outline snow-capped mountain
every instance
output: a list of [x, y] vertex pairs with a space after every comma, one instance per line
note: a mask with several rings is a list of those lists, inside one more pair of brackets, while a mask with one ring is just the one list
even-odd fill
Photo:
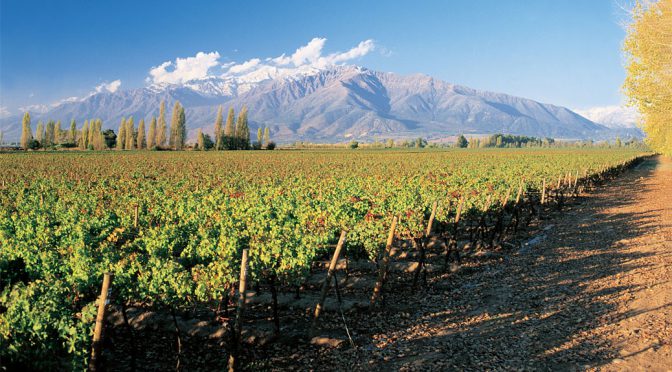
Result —
[[[499, 93], [481, 91], [448, 83], [425, 75], [404, 76], [392, 73], [383, 73], [356, 66], [332, 66], [322, 69], [311, 67], [290, 70], [269, 66], [265, 66], [250, 73], [192, 80], [178, 84], [153, 84], [144, 88], [95, 93], [81, 100], [66, 101], [43, 113], [33, 112], [33, 121], [53, 119], [67, 123], [74, 118], [81, 125], [85, 119], [102, 118], [105, 127], [116, 130], [122, 117], [134, 116], [136, 122], [143, 117], [146, 121], [157, 114], [160, 102], [166, 100], [169, 121], [171, 105], [178, 100], [186, 107], [188, 129], [193, 133], [199, 127], [211, 132], [218, 104], [238, 110], [244, 105], [248, 106], [252, 131], [258, 126], [270, 126], [273, 139], [280, 142], [299, 140], [327, 142], [338, 142], [353, 138], [363, 139], [396, 137], [418, 137], [437, 138], [461, 133], [468, 134], [505, 133], [543, 137], [582, 139], [612, 138], [623, 133], [592, 121], [566, 108]], [[20, 116], [0, 120], [0, 129], [6, 133], [5, 138], [18, 137], [20, 130]]]

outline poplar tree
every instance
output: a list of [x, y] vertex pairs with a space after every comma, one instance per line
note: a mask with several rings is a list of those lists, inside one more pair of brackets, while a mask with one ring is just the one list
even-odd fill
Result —
[[68, 139], [69, 142], [73, 144], [76, 144], [76, 131], [77, 133], [76, 127], [76, 123], [74, 119], [71, 121]]
[[257, 145], [259, 149], [261, 149], [263, 145], [263, 131], [261, 127], [259, 127], [257, 131]]
[[264, 132], [263, 143], [263, 147], [267, 147], [270, 141], [270, 131], [269, 127], [265, 127]]
[[167, 137], [166, 131], [165, 108], [165, 101], [161, 101], [159, 115], [157, 126], [157, 131], [155, 143], [158, 147], [164, 146], [166, 142]]
[[106, 148], [106, 144], [104, 135], [102, 129], [102, 120], [97, 118], [96, 123], [96, 133], [95, 142], [94, 146], [96, 150], [102, 150]]
[[139, 123], [138, 129], [137, 140], [137, 145], [136, 145], [138, 149], [142, 149], [146, 147], [145, 138], [145, 126], [144, 119], [141, 119]]
[[20, 141], [21, 147], [25, 150], [27, 150], [29, 146], [33, 139], [31, 127], [31, 120], [30, 115], [27, 111], [23, 116], [22, 125], [22, 133]]
[[131, 115], [131, 117], [127, 119], [126, 123], [125, 138], [125, 149], [130, 150], [131, 150], [135, 147], [134, 144], [134, 133], [135, 131], [133, 118]]
[[117, 149], [123, 150], [125, 149], [126, 141], [126, 122], [125, 118], [122, 118], [121, 121], [119, 128], [117, 140]]
[[88, 141], [89, 123], [86, 119], [85, 121], [82, 130], [81, 138], [80, 139], [80, 143], [79, 147], [84, 150], [87, 149]]
[[198, 129], [197, 140], [197, 149], [201, 151], [204, 151], [205, 149], [205, 138], [201, 128]]
[[53, 143], [56, 145], [61, 143], [61, 122], [60, 120], [56, 122], [54, 132], [54, 139]]
[[96, 120], [92, 119], [89, 122], [89, 130], [87, 142], [87, 149], [94, 149], [95, 147], [94, 141], [95, 139], [96, 124]]
[[250, 134], [247, 117], [247, 108], [244, 106], [240, 114], [239, 114], [236, 126], [236, 138], [237, 146], [236, 148], [245, 150], [249, 149], [250, 145]]
[[223, 140], [223, 148], [228, 150], [232, 150], [236, 148], [235, 133], [235, 116], [233, 107], [230, 107], [228, 113], [224, 131]]
[[223, 120], [223, 114], [222, 110], [223, 110], [222, 106], [220, 105], [217, 112], [214, 128], [215, 134], [214, 132], [215, 138], [215, 150], [222, 150], [223, 146], [222, 142], [223, 138], [222, 128]]
[[0, 131], [0, 146], [2, 146], [3, 145], [4, 135], [3, 131]]
[[42, 121], [39, 121], [37, 127], [35, 135], [36, 139], [41, 147], [44, 147], [45, 129]]
[[53, 120], [49, 120], [46, 126], [45, 139], [45, 147], [49, 147], [53, 145], [54, 144], [55, 134], [55, 124]]
[[153, 116], [150, 122], [149, 131], [147, 137], [147, 149], [153, 149], [155, 145], [156, 137], [156, 118], [154, 117]]
[[173, 149], [178, 150], [182, 150], [184, 146], [186, 138], [186, 118], [185, 114], [184, 109], [178, 101], [174, 105], [172, 116], [170, 130], [170, 145]]

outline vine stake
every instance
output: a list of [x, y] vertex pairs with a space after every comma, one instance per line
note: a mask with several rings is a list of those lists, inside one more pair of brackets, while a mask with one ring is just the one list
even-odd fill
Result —
[[102, 340], [105, 316], [106, 310], [106, 306], [109, 302], [111, 295], [110, 290], [113, 274], [109, 273], [105, 273], [103, 279], [100, 298], [98, 304], [98, 310], [96, 318], [93, 339], [91, 357], [89, 363], [89, 371], [98, 371], [100, 364], [100, 355], [102, 351]]

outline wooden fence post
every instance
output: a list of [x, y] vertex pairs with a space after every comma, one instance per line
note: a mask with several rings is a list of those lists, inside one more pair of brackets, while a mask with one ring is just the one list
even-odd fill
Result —
[[382, 293], [384, 282], [386, 278], [387, 270], [387, 266], [389, 262], [390, 258], [389, 258], [391, 249], [394, 242], [395, 231], [398, 220], [399, 219], [395, 216], [392, 221], [392, 225], [391, 225], [387, 240], [385, 249], [381, 258], [378, 276], [370, 302], [371, 307], [375, 307], [379, 298], [380, 298]]
[[420, 275], [425, 263], [426, 253], [426, 248], [428, 244], [430, 236], [432, 232], [433, 223], [435, 218], [436, 211], [439, 203], [435, 201], [432, 206], [432, 210], [429, 219], [425, 234], [422, 240], [420, 248], [420, 255], [418, 265], [415, 270], [413, 282], [413, 287], [416, 288]]
[[315, 308], [314, 313], [313, 319], [310, 331], [310, 338], [314, 337], [319, 317], [322, 310], [325, 299], [337, 264], [340, 254], [345, 242], [346, 235], [346, 231], [342, 230], [339, 240], [329, 265], [328, 271], [324, 281], [322, 285], [321, 293], [317, 304]]
[[232, 372], [237, 369], [239, 360], [238, 359], [241, 348], [242, 319], [246, 296], [246, 292], [248, 269], [248, 249], [243, 249], [240, 271], [239, 288], [239, 294], [236, 312], [234, 334], [234, 346], [228, 361], [228, 371]]
[[103, 279], [100, 297], [98, 303], [98, 310], [96, 318], [93, 339], [91, 357], [89, 361], [89, 371], [98, 371], [100, 366], [100, 355], [102, 351], [102, 341], [106, 311], [106, 307], [109, 302], [111, 296], [110, 291], [111, 284], [113, 277], [113, 273], [105, 273]]

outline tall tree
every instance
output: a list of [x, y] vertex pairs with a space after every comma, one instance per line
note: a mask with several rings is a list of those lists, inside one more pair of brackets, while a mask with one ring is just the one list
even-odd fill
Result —
[[95, 137], [95, 130], [96, 122], [94, 119], [90, 119], [92, 120], [89, 120], [89, 128], [87, 142], [87, 149], [91, 149], [95, 147], [94, 141]]
[[61, 143], [61, 133], [62, 131], [61, 126], [61, 122], [60, 120], [56, 122], [54, 132], [54, 139], [53, 143], [56, 145]]
[[23, 117], [22, 122], [22, 133], [20, 141], [21, 147], [25, 150], [27, 150], [33, 139], [30, 114], [26, 112]]
[[263, 146], [263, 147], [267, 147], [270, 141], [270, 131], [269, 127], [265, 127], [264, 131]]
[[39, 121], [37, 127], [35, 135], [35, 139], [39, 142], [40, 146], [44, 147], [45, 134], [45, 130], [44, 125], [42, 121]]
[[153, 149], [155, 145], [156, 137], [156, 118], [154, 117], [153, 116], [150, 122], [149, 131], [147, 137], [147, 149]]
[[263, 131], [261, 127], [259, 127], [257, 131], [257, 145], [259, 149], [261, 149], [263, 145]]
[[146, 147], [145, 134], [145, 126], [144, 119], [141, 119], [139, 123], [138, 129], [137, 140], [137, 145], [136, 145], [138, 149], [143, 149]]
[[222, 150], [223, 144], [222, 145], [223, 135], [222, 130], [224, 129], [222, 128], [223, 122], [223, 114], [222, 110], [223, 110], [222, 106], [220, 105], [217, 112], [214, 128], [215, 134], [214, 132], [215, 138], [215, 150]]
[[121, 121], [119, 128], [117, 139], [117, 149], [122, 150], [124, 150], [126, 145], [126, 122], [125, 118], [122, 118]]
[[624, 85], [624, 90], [632, 106], [636, 107], [641, 115], [641, 126], [647, 136], [646, 140], [651, 148], [663, 154], [672, 155], [672, 124], [669, 119], [672, 115], [672, 50], [672, 0], [659, 0], [657, 1], [638, 1], [632, 11], [632, 21], [627, 28], [627, 34], [624, 46], [627, 58], [627, 64], [626, 69], [627, 75]]
[[179, 101], [177, 101], [173, 108], [170, 130], [170, 145], [173, 149], [178, 150], [182, 150], [184, 146], [186, 139], [186, 118], [184, 110]]
[[68, 142], [73, 143], [71, 144], [76, 144], [76, 133], [77, 135], [76, 123], [74, 119], [72, 119], [68, 136]]
[[230, 107], [228, 113], [224, 131], [223, 142], [223, 148], [228, 149], [226, 150], [231, 150], [236, 148], [235, 134], [236, 134], [235, 129], [235, 115], [233, 107]]
[[82, 128], [82, 132], [79, 145], [80, 149], [84, 150], [88, 148], [88, 143], [89, 123], [86, 119]]
[[50, 147], [54, 145], [55, 139], [55, 123], [53, 120], [49, 120], [46, 125], [45, 138], [44, 143], [45, 141], [45, 147]]
[[158, 121], [157, 125], [158, 125], [157, 129], [156, 140], [155, 142], [156, 146], [160, 147], [165, 145], [167, 139], [165, 113], [165, 101], [161, 101]]
[[135, 137], [134, 139], [135, 130], [133, 117], [131, 115], [131, 117], [127, 119], [126, 123], [125, 138], [126, 142], [125, 143], [125, 149], [130, 150], [132, 150], [135, 146], [134, 147]]
[[250, 134], [247, 117], [247, 108], [245, 105], [239, 115], [236, 126], [236, 134], [237, 148], [239, 149], [246, 150], [250, 148]]
[[197, 134], [197, 149], [201, 151], [205, 151], [205, 138], [201, 128], [199, 128]]
[[467, 148], [469, 143], [468, 142], [468, 141], [464, 135], [460, 135], [457, 140], [456, 145], [456, 147], [461, 148]]
[[3, 145], [4, 135], [3, 131], [0, 131], [0, 146], [2, 146]]

